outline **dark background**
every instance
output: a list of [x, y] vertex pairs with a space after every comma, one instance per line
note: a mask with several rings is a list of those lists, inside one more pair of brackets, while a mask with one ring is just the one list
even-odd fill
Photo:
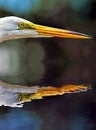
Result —
[[15, 108], [5, 107], [0, 107], [0, 130], [22, 130], [20, 129], [29, 130], [86, 130], [96, 130], [96, 92], [95, 88], [96, 82], [96, 44], [96, 1], [94, 0], [47, 0], [49, 1], [41, 0], [0, 0], [0, 17], [15, 15], [16, 16], [21, 17], [38, 24], [67, 29], [76, 31], [84, 33], [93, 36], [93, 39], [87, 40], [71, 39], [49, 38], [28, 39], [14, 40], [6, 42], [0, 44], [0, 80], [12, 84], [17, 84], [31, 86], [31, 85], [48, 86], [50, 85], [59, 87], [63, 84], [72, 84], [77, 85], [81, 84], [88, 85], [92, 86], [92, 89], [87, 92], [74, 94], [67, 94], [62, 96], [50, 97], [46, 98], [43, 100], [37, 100], [30, 103], [25, 103], [24, 107], [19, 109]]

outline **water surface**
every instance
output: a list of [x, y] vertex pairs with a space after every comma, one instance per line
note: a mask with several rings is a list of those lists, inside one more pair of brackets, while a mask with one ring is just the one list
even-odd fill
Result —
[[[52, 39], [50, 40], [43, 39], [33, 40], [26, 40], [26, 44], [24, 40], [11, 41], [8, 43], [5, 42], [4, 44], [0, 45], [0, 58], [0, 65], [0, 79], [4, 82], [13, 85], [27, 86], [29, 91], [35, 91], [38, 87], [32, 90], [30, 86], [46, 86], [44, 87], [50, 86], [59, 87], [63, 85], [67, 85], [71, 84], [76, 85], [87, 85], [93, 87], [87, 91], [80, 93], [67, 93], [61, 96], [60, 95], [56, 96], [45, 97], [44, 99], [38, 100], [33, 100], [30, 102], [26, 102], [22, 108], [18, 108], [17, 109], [15, 105], [14, 108], [6, 106], [1, 106], [0, 109], [1, 116], [0, 117], [0, 129], [4, 130], [8, 129], [9, 130], [17, 130], [21, 129], [28, 130], [59, 130], [57, 129], [64, 130], [95, 130], [96, 126], [96, 98], [96, 94], [95, 85], [96, 79], [95, 74], [96, 74], [94, 57], [95, 52], [90, 50], [95, 47], [92, 45], [87, 44], [83, 45], [84, 41], [72, 40], [73, 41], [67, 40]], [[3, 93], [2, 100], [7, 99], [6, 102], [7, 104], [7, 100], [11, 101], [6, 94], [13, 95], [17, 98], [17, 94], [16, 96], [15, 93], [8, 93], [9, 89], [8, 89], [7, 93]], [[25, 89], [19, 89], [23, 93]], [[18, 93], [17, 89], [14, 90]], [[72, 43], [74, 45], [71, 45], [71, 41]]]

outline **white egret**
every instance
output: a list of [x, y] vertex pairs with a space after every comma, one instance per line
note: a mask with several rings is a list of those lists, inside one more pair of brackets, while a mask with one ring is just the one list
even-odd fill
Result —
[[49, 27], [36, 24], [33, 23], [24, 19], [18, 17], [12, 16], [8, 16], [10, 17], [6, 17], [0, 18], [0, 42], [2, 42], [8, 40], [15, 39], [24, 38], [35, 37], [33, 38], [37, 37], [35, 38], [42, 37], [54, 37], [69, 38], [75, 38], [86, 39], [90, 39], [91, 37], [87, 35], [80, 33], [72, 31], [61, 29]]

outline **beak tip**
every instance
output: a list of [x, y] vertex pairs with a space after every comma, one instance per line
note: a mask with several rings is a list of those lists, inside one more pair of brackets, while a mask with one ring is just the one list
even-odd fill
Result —
[[94, 37], [87, 35], [86, 39], [87, 38], [88, 39], [92, 39]]

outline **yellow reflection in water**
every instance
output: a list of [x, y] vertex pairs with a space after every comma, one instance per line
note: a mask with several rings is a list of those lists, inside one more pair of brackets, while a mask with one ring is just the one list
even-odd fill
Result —
[[18, 100], [21, 101], [28, 101], [36, 99], [42, 99], [43, 97], [50, 96], [62, 95], [66, 93], [78, 92], [87, 91], [88, 87], [89, 86], [79, 85], [62, 85], [62, 86], [58, 88], [50, 86], [48, 87], [44, 87], [38, 88], [38, 91], [37, 92], [33, 94], [34, 93], [28, 94], [29, 93], [25, 94], [27, 93], [21, 93], [19, 96]]
[[13, 85], [5, 83], [1, 81], [0, 82], [0, 106], [4, 105], [2, 106], [18, 107], [22, 107], [24, 102], [28, 102], [35, 99], [42, 99], [43, 97], [50, 96], [62, 95], [66, 93], [79, 92], [87, 91], [89, 87], [88, 86], [80, 85], [63, 85], [60, 87], [59, 88], [51, 86], [45, 87], [47, 86], [41, 86], [43, 87], [37, 86], [30, 86], [32, 87], [17, 85]]

